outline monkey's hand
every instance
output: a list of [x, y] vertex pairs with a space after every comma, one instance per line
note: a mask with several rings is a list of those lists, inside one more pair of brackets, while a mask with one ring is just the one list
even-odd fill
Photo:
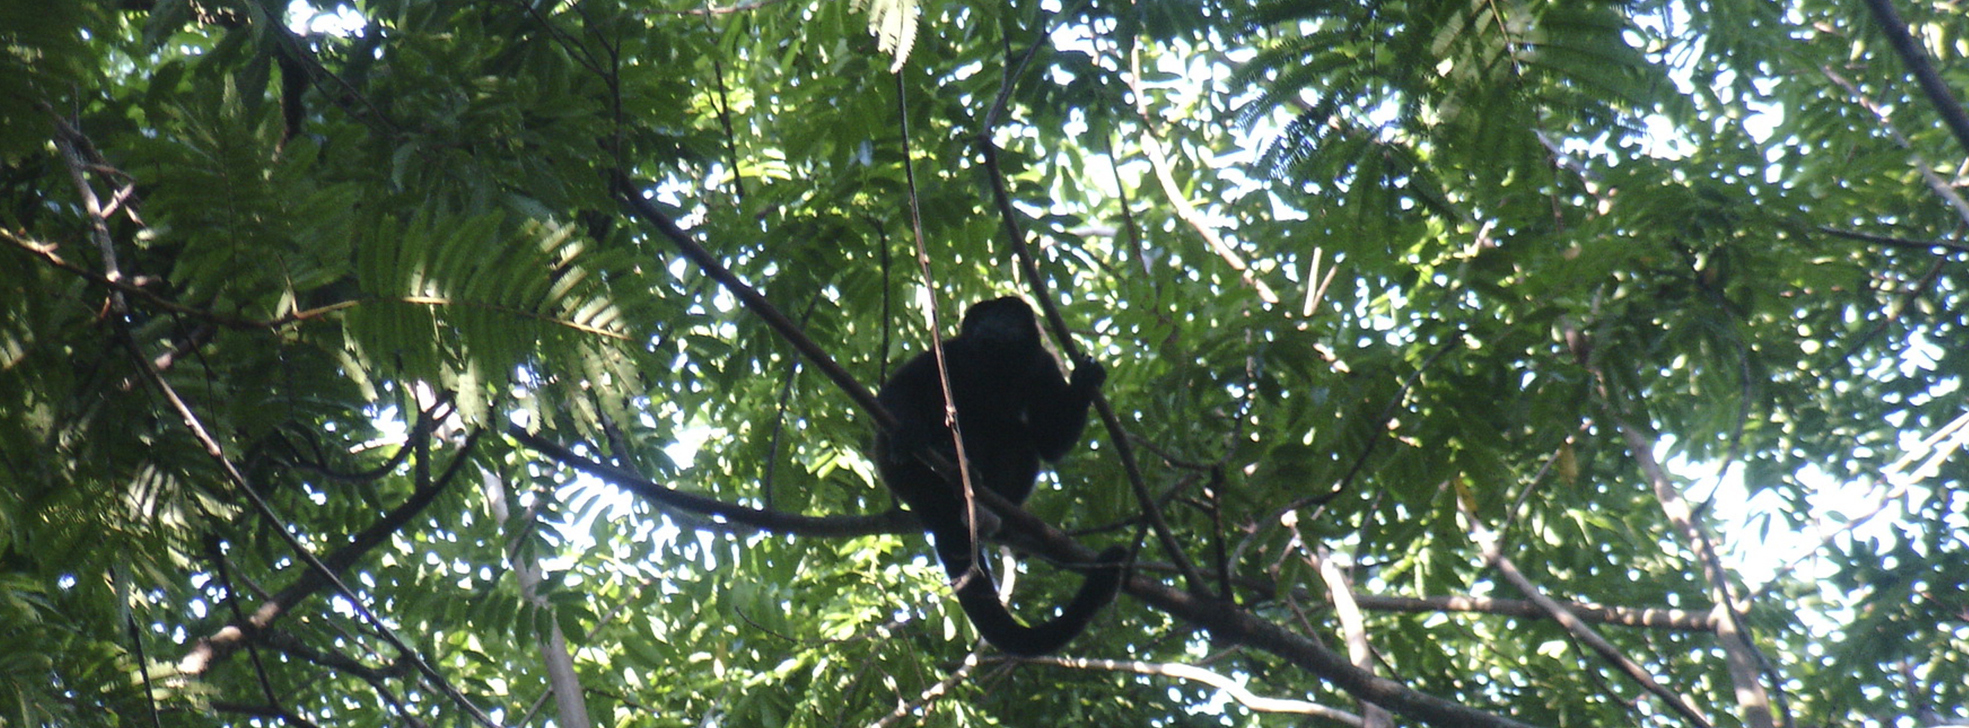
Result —
[[1084, 357], [1076, 361], [1070, 380], [1070, 386], [1078, 392], [1093, 393], [1105, 382], [1107, 375], [1105, 367], [1091, 357]]

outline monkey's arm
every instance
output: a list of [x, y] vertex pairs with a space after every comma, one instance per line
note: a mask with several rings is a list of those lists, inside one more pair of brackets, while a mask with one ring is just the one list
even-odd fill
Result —
[[1060, 460], [1079, 441], [1087, 420], [1087, 411], [1106, 376], [1104, 366], [1090, 358], [1081, 359], [1076, 363], [1070, 382], [1062, 379], [1049, 356], [1036, 363], [1029, 387], [1030, 397], [1027, 408], [1029, 432], [1039, 456], [1048, 462]]

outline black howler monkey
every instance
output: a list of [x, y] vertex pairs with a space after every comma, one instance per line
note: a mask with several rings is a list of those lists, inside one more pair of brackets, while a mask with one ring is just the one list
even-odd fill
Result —
[[[959, 335], [942, 343], [959, 425], [975, 488], [988, 489], [1014, 503], [1023, 503], [1033, 489], [1041, 461], [1057, 461], [1076, 444], [1086, 423], [1087, 409], [1107, 373], [1092, 359], [1077, 362], [1070, 382], [1062, 377], [1056, 360], [1042, 347], [1033, 311], [1021, 298], [1008, 297], [977, 303], [966, 311]], [[925, 352], [905, 363], [881, 389], [877, 399], [898, 422], [893, 431], [877, 434], [876, 461], [885, 483], [934, 537], [935, 547], [967, 615], [987, 641], [1010, 655], [1033, 656], [1054, 652], [1079, 633], [1116, 594], [1123, 575], [1124, 548], [1112, 548], [1100, 555], [1102, 567], [1090, 573], [1074, 598], [1057, 618], [1030, 628], [1018, 622], [999, 601], [995, 583], [973, 540], [961, 483], [934, 470], [919, 456], [926, 451], [940, 452], [948, 462], [957, 463], [952, 435], [945, 423], [943, 390], [934, 353]]]

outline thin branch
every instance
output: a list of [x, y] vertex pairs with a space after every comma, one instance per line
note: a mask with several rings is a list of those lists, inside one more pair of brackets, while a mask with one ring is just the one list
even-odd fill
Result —
[[1819, 71], [1829, 79], [1846, 91], [1862, 106], [1874, 114], [1898, 145], [1908, 152], [1910, 160], [1931, 190], [1948, 203], [1965, 223], [1969, 223], [1969, 205], [1950, 183], [1939, 176], [1923, 155], [1916, 151], [1911, 141], [1897, 129], [1887, 111], [1850, 81], [1829, 67], [1821, 65]]
[[[728, 93], [722, 56], [722, 47], [711, 56], [717, 99], [716, 114], [722, 130], [733, 182], [734, 200], [742, 203], [745, 196], [745, 189], [740, 168], [736, 137], [730, 111], [731, 106]], [[711, 23], [712, 14], [707, 12], [703, 17], [707, 31], [716, 32]]]
[[1144, 246], [1142, 230], [1132, 211], [1132, 207], [1128, 197], [1129, 188], [1120, 175], [1119, 164], [1114, 152], [1112, 135], [1103, 134], [1102, 139], [1104, 146], [1103, 154], [1106, 158], [1117, 193], [1117, 200], [1127, 236], [1128, 248], [1149, 282], [1159, 304], [1163, 292], [1162, 277], [1156, 276]]
[[622, 341], [631, 339], [627, 334], [531, 311], [524, 308], [489, 302], [440, 296], [416, 295], [397, 296], [373, 296], [350, 299], [312, 309], [297, 311], [270, 321], [265, 325], [271, 327], [318, 318], [330, 313], [369, 303], [399, 303], [437, 307], [467, 307], [483, 309], [513, 317], [528, 319], [584, 333]]
[[151, 723], [154, 728], [162, 728], [161, 717], [147, 655], [142, 638], [142, 632], [137, 624], [135, 610], [128, 607], [130, 601], [127, 597], [127, 583], [120, 568], [111, 570], [119, 592], [118, 601], [122, 608], [127, 635], [131, 642], [132, 653], [136, 660], [136, 666], [145, 698]]
[[318, 649], [304, 642], [289, 632], [277, 630], [261, 630], [255, 636], [255, 641], [277, 652], [302, 661], [354, 675], [363, 680], [374, 682], [403, 676], [410, 670], [409, 665], [401, 661], [390, 663], [381, 668], [371, 667], [352, 657], [335, 652]]
[[346, 300], [310, 309], [295, 311], [272, 319], [260, 320], [241, 318], [213, 312], [179, 303], [153, 293], [140, 284], [145, 279], [137, 278], [137, 283], [94, 272], [69, 262], [58, 254], [58, 244], [39, 242], [22, 237], [10, 230], [0, 229], [0, 239], [13, 244], [14, 248], [38, 258], [44, 263], [109, 289], [116, 300], [132, 297], [166, 312], [194, 318], [233, 330], [256, 331], [269, 330], [316, 319], [357, 306], [373, 303], [397, 303], [438, 307], [473, 307], [562, 327], [588, 334], [618, 340], [628, 340], [627, 334], [494, 303], [434, 296], [370, 296]]
[[[1012, 205], [989, 129], [980, 135], [985, 168], [1004, 229], [1052, 331], [1063, 352], [1078, 365], [1087, 356], [1078, 347], [1051, 297]], [[1156, 500], [1148, 488], [1128, 434], [1103, 392], [1097, 391], [1092, 403], [1101, 419], [1123, 467], [1125, 477], [1142, 509], [1142, 515], [1170, 559], [1178, 565], [1191, 589], [1202, 589], [1204, 582], [1168, 525]]]
[[1640, 665], [1631, 660], [1584, 622], [1546, 595], [1501, 552], [1501, 545], [1494, 533], [1482, 532], [1477, 535], [1483, 546], [1485, 561], [1496, 567], [1504, 579], [1557, 622], [1570, 634], [1692, 723], [1703, 728], [1710, 728], [1711, 722], [1675, 693], [1662, 685]]
[[[398, 135], [403, 129], [387, 113], [352, 83], [323, 65], [299, 35], [289, 28], [271, 4], [258, 4], [254, 29], [271, 37], [278, 50], [303, 69], [309, 84], [333, 104], [358, 122], [368, 125], [377, 136], [386, 138]], [[380, 34], [372, 26], [363, 37], [370, 47], [358, 47], [349, 57], [362, 58], [364, 52], [375, 52], [372, 39], [380, 40]]]
[[[103, 277], [108, 282], [119, 283], [125, 280], [107, 224], [108, 212], [104, 209], [87, 177], [88, 161], [81, 150], [87, 143], [86, 137], [66, 119], [55, 113], [44, 103], [43, 107], [51, 116], [56, 130], [54, 142], [66, 164], [83, 205], [90, 239], [95, 244], [102, 259]], [[127, 315], [127, 303], [120, 292], [113, 292], [111, 297], [112, 309], [119, 317]]]
[[[555, 43], [562, 48], [575, 63], [599, 78], [608, 78], [611, 74], [604, 69], [603, 62], [589, 48], [578, 42], [569, 34], [552, 21], [541, 4], [519, 0], [510, 0], [509, 4], [529, 16], [534, 21], [535, 26], [554, 39]], [[573, 9], [579, 14], [579, 6]], [[584, 21], [592, 20], [583, 16]]]
[[1027, 663], [1091, 670], [1104, 670], [1174, 678], [1206, 684], [1222, 691], [1230, 698], [1249, 709], [1257, 712], [1297, 714], [1318, 717], [1352, 726], [1363, 726], [1362, 718], [1352, 713], [1308, 701], [1267, 697], [1256, 695], [1234, 678], [1188, 664], [1077, 658], [1047, 656], [1021, 660]]
[[492, 722], [370, 611], [337, 576], [404, 526], [435, 499], [452, 480], [477, 440], [477, 434], [469, 436], [443, 477], [422, 487], [401, 505], [351, 539], [351, 543], [321, 559], [306, 548], [223, 453], [192, 412], [162, 378], [151, 371], [149, 381], [159, 386], [185, 423], [225, 473], [309, 568], [297, 580], [255, 611], [247, 624], [229, 624], [214, 634], [198, 641], [179, 661], [178, 670], [185, 675], [201, 675], [216, 662], [240, 648], [251, 633], [272, 623], [303, 599], [328, 587], [344, 597], [358, 616], [369, 623], [411, 665], [483, 725], [492, 726]]
[[[891, 73], [896, 91], [896, 108], [913, 240], [919, 271], [926, 294], [924, 315], [932, 357], [936, 367], [943, 406], [943, 424], [950, 434], [956, 463], [956, 477], [964, 505], [963, 516], [973, 552], [979, 540], [979, 525], [975, 483], [950, 378], [950, 368], [941, 334], [937, 289], [922, 224], [919, 191], [914, 173], [913, 154], [907, 120], [906, 84], [901, 73]], [[969, 578], [984, 576], [979, 560], [973, 558], [970, 570], [954, 585], [958, 590]], [[1010, 594], [1010, 585], [1005, 585], [1003, 593]]]
[[686, 512], [724, 520], [705, 524], [712, 527], [727, 524], [775, 532], [821, 537], [847, 537], [873, 534], [908, 532], [914, 523], [904, 512], [892, 510], [878, 515], [816, 517], [743, 506], [696, 494], [676, 490], [653, 482], [631, 471], [585, 457], [558, 443], [514, 425], [507, 433], [524, 445], [541, 453], [554, 461], [601, 479], [655, 503]]
[[1889, 0], [1865, 0], [1866, 4], [1892, 47], [1900, 57], [1946, 125], [1950, 129], [1965, 152], [1969, 152], [1969, 115], [1958, 101], [1912, 36], [1907, 25]]
[[[1046, 278], [1041, 275], [1035, 257], [1019, 222], [998, 158], [992, 123], [1010, 93], [1014, 77], [1009, 73], [1001, 83], [1001, 90], [980, 131], [978, 139], [995, 205], [1008, 241], [1057, 342], [1076, 368], [1087, 357], [1074, 340], [1050, 293]], [[1174, 534], [1147, 485], [1131, 442], [1120, 419], [1114, 412], [1104, 393], [1097, 391], [1092, 403], [1102, 421], [1146, 522], [1167, 555], [1182, 571], [1190, 588], [1196, 590], [1204, 589], [1204, 582]], [[1022, 69], [1031, 61], [1041, 44], [1037, 41], [1018, 65]]]
[[1758, 665], [1764, 661], [1741, 628], [1731, 596], [1728, 578], [1713, 543], [1697, 525], [1693, 509], [1669, 480], [1653, 455], [1652, 442], [1625, 418], [1610, 395], [1606, 376], [1595, 366], [1587, 369], [1596, 378], [1600, 404], [1626, 443], [1634, 460], [1651, 487], [1668, 520], [1695, 555], [1719, 614], [1715, 620], [1718, 644], [1722, 648], [1744, 723], [1752, 728], [1775, 728], [1775, 719]]
[[1140, 139], [1142, 150], [1150, 163], [1160, 186], [1179, 218], [1192, 227], [1202, 238], [1210, 249], [1240, 275], [1242, 281], [1256, 291], [1260, 299], [1266, 303], [1276, 305], [1281, 299], [1264, 281], [1258, 278], [1243, 259], [1203, 217], [1195, 208], [1175, 180], [1166, 150], [1155, 134], [1148, 109], [1147, 97], [1140, 85], [1139, 51], [1131, 51], [1129, 58], [1130, 70], [1126, 77], [1135, 101], [1142, 128]]
[[[1456, 612], [1486, 614], [1524, 618], [1549, 618], [1549, 614], [1537, 605], [1527, 601], [1475, 596], [1441, 596], [1421, 598], [1357, 594], [1355, 598], [1365, 610], [1412, 613]], [[1586, 621], [1618, 626], [1651, 629], [1691, 631], [1713, 631], [1714, 627], [1711, 617], [1707, 614], [1678, 609], [1609, 606], [1582, 602], [1559, 601], [1567, 612]]]
[[[1224, 525], [1224, 503], [1225, 485], [1224, 468], [1218, 465], [1210, 470], [1208, 484], [1204, 490], [1208, 505], [1208, 512], [1211, 522], [1211, 549], [1218, 578], [1218, 597], [1236, 604], [1236, 594], [1232, 587], [1230, 576], [1233, 572], [1226, 544], [1228, 539]], [[1184, 478], [1192, 481], [1196, 479], [1194, 475]]]
[[[241, 607], [239, 596], [232, 582], [229, 564], [215, 535], [207, 538], [208, 556], [213, 565], [234, 623], [241, 624], [248, 623]], [[280, 707], [280, 702], [254, 640], [247, 642], [248, 655], [258, 682], [268, 705]]]
[[[1047, 35], [1043, 22], [1032, 44], [1022, 56], [1016, 64], [1008, 63], [1004, 66], [999, 91], [982, 121], [981, 128], [986, 135], [990, 134], [996, 127], [1015, 87], [1016, 79], [1023, 77], [1040, 49], [1046, 45]], [[1010, 38], [1008, 33], [1005, 37], [1006, 46], [1003, 50], [1009, 61], [1010, 49]]]
[[654, 205], [626, 173], [614, 169], [611, 173], [612, 192], [630, 214], [654, 228], [697, 266], [739, 300], [750, 311], [791, 344], [846, 394], [884, 430], [892, 428], [896, 423], [876, 400], [872, 393], [760, 293], [742, 280]]
[[[771, 510], [775, 508], [775, 476], [780, 457], [789, 403], [801, 368], [801, 359], [793, 358], [789, 363], [776, 401], [774, 423], [769, 441], [769, 448], [762, 478], [762, 501], [766, 509]], [[822, 298], [821, 291], [815, 291], [810, 297], [808, 305], [801, 318], [800, 325], [804, 328], [808, 323]]]
[[1958, 252], [1969, 251], [1969, 245], [1959, 241], [1946, 239], [1938, 239], [1930, 241], [1917, 240], [1835, 228], [1827, 226], [1817, 226], [1816, 231], [1837, 237], [1882, 245], [1884, 246], [1932, 253], [1937, 248]]
[[[1374, 659], [1367, 637], [1365, 622], [1354, 596], [1352, 585], [1347, 575], [1331, 556], [1326, 547], [1321, 546], [1308, 553], [1327, 587], [1330, 601], [1341, 624], [1350, 659], [1355, 666], [1369, 672], [1373, 671]], [[1391, 724], [1390, 716], [1380, 706], [1363, 702], [1361, 723], [1364, 728], [1388, 728]]]
[[899, 705], [890, 714], [871, 724], [869, 728], [881, 728], [897, 724], [912, 712], [927, 705], [932, 701], [948, 692], [953, 687], [965, 681], [980, 663], [978, 653], [974, 651], [969, 653], [963, 663], [946, 678], [921, 692], [916, 699]]

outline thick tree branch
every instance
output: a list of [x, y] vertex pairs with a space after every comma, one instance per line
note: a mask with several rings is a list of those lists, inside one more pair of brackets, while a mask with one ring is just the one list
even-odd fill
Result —
[[535, 641], [557, 708], [558, 725], [567, 728], [589, 728], [594, 724], [585, 703], [585, 692], [559, 620], [551, 618], [559, 611], [542, 593], [543, 570], [537, 553], [523, 547], [539, 508], [526, 511], [516, 528], [508, 501], [506, 480], [490, 470], [480, 468], [481, 489], [492, 515], [507, 533], [505, 555], [518, 584], [523, 602], [546, 613], [550, 618], [546, 634], [536, 636]]

